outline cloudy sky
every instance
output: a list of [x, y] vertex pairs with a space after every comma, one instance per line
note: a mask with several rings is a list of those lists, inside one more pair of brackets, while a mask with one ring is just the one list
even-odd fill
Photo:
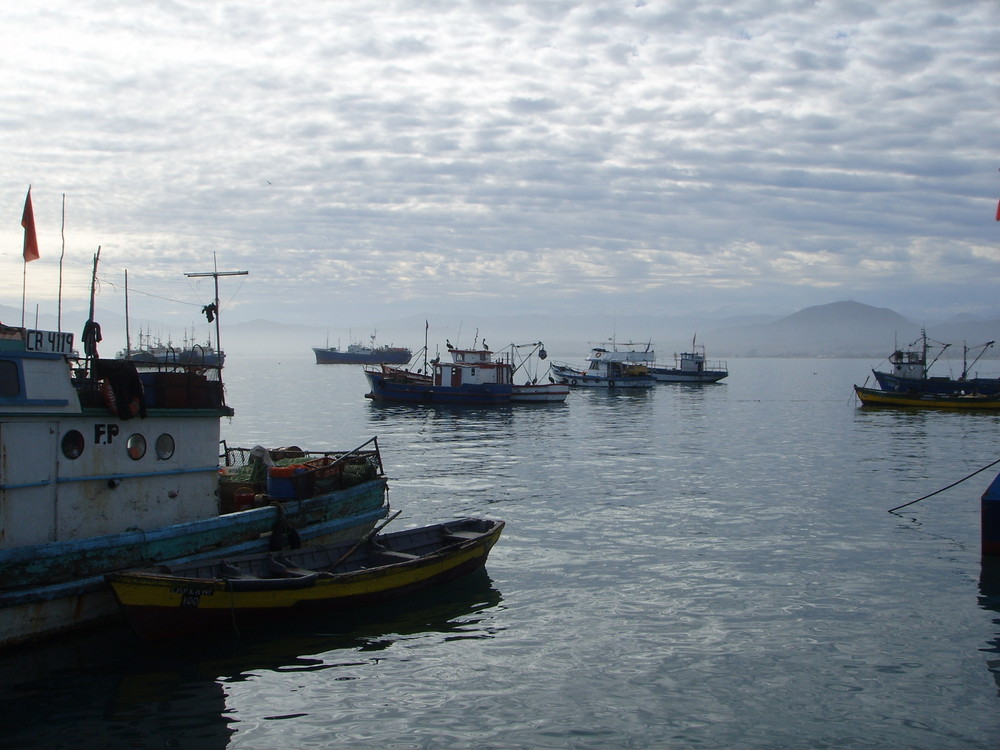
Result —
[[223, 280], [220, 296], [229, 319], [362, 327], [374, 319], [516, 312], [565, 317], [575, 315], [791, 313], [805, 306], [850, 299], [906, 313], [1000, 315], [1000, 225], [994, 219], [1000, 188], [1000, 4], [994, 0], [627, 0], [497, 2], [489, 0], [386, 1], [51, 0], [0, 9], [0, 154], [0, 188], [7, 218], [0, 228], [3, 302], [19, 308], [22, 288], [20, 212], [31, 184], [42, 258], [26, 266], [28, 307], [54, 311], [65, 210], [64, 298], [85, 301], [93, 255], [101, 247], [99, 307], [119, 308], [126, 268], [132, 313], [153, 315], [179, 305], [191, 317], [212, 297], [211, 282], [188, 279], [184, 272], [247, 269], [249, 276]]

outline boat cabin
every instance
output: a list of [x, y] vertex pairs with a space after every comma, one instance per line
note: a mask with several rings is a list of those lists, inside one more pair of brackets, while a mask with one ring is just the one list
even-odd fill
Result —
[[493, 352], [485, 349], [478, 350], [451, 349], [452, 362], [438, 362], [434, 364], [434, 385], [454, 387], [492, 385], [511, 385], [513, 381], [513, 366], [508, 362], [492, 360]]
[[81, 367], [72, 348], [73, 334], [0, 326], [0, 549], [126, 532], [130, 528], [153, 528], [218, 514], [216, 490], [220, 417], [234, 413], [223, 402], [222, 382], [208, 380], [202, 373], [168, 372], [137, 373], [134, 363], [117, 360], [91, 360], [89, 372]]
[[705, 368], [705, 355], [700, 352], [684, 352], [679, 355], [677, 362], [679, 368], [682, 372], [699, 373], [703, 372]]
[[889, 361], [892, 366], [892, 374], [898, 377], [917, 378], [923, 378], [926, 374], [926, 352], [914, 349], [908, 350], [897, 350], [889, 356]]
[[598, 347], [593, 349], [587, 359], [589, 365], [587, 370], [588, 374], [603, 377], [641, 377], [648, 374], [648, 363], [655, 359], [655, 353], [651, 351], [619, 350], [616, 348], [610, 351], [604, 348]]

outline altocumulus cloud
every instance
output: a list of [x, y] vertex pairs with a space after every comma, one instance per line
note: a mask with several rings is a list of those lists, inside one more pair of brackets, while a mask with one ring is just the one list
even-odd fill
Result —
[[795, 1], [393, 2], [106, 2], [57, 0], [4, 12], [0, 58], [9, 75], [0, 94], [4, 168], [0, 181], [8, 218], [0, 227], [7, 301], [20, 295], [20, 212], [27, 184], [32, 184], [43, 258], [30, 266], [32, 296], [50, 304], [61, 243], [62, 195], [66, 196], [66, 294], [86, 295], [91, 255], [101, 245], [103, 275], [128, 269], [132, 287], [171, 298], [204, 297], [182, 273], [209, 268], [215, 252], [222, 268], [248, 268], [250, 293], [229, 301], [232, 314], [297, 322], [408, 314], [494, 312], [515, 308], [560, 316], [577, 310], [660, 313], [721, 308], [776, 312], [846, 298], [907, 310], [994, 313], [1000, 253], [993, 212], [1000, 189], [996, 160], [1000, 3], [973, 1], [890, 0], [878, 3], [803, 3]]

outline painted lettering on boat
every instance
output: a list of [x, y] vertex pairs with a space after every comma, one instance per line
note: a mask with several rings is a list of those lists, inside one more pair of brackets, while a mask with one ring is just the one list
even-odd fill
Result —
[[113, 423], [108, 424], [95, 424], [94, 429], [94, 444], [111, 444], [120, 431], [120, 425]]
[[186, 586], [171, 586], [171, 593], [178, 594], [181, 596], [179, 606], [183, 608], [187, 607], [194, 608], [199, 607], [201, 596], [210, 596], [215, 593], [210, 587]]

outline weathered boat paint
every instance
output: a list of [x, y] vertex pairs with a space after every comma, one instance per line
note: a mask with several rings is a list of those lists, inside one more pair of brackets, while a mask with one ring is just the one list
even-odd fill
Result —
[[135, 363], [91, 358], [84, 365], [72, 351], [72, 334], [0, 326], [0, 648], [37, 640], [114, 616], [119, 612], [100, 576], [109, 571], [153, 562], [200, 555], [264, 550], [276, 539], [275, 531], [321, 541], [357, 538], [385, 514], [386, 482], [375, 442], [373, 478], [352, 487], [275, 503], [258, 494], [264, 506], [227, 514], [220, 498], [220, 420], [235, 413], [225, 402], [221, 379], [211, 380], [199, 370], [139, 372]]

